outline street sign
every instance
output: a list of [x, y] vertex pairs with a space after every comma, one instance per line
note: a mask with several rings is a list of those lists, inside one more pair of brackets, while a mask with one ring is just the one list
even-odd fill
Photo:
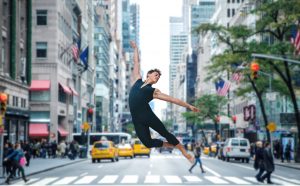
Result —
[[267, 127], [270, 132], [274, 132], [276, 129], [276, 124], [274, 122], [270, 122], [267, 126]]
[[276, 93], [274, 92], [269, 92], [265, 94], [267, 95], [266, 96], [267, 100], [271, 101], [275, 101], [276, 99]]
[[86, 133], [90, 128], [90, 124], [89, 126], [88, 122], [84, 122], [83, 125], [83, 127], [82, 127]]

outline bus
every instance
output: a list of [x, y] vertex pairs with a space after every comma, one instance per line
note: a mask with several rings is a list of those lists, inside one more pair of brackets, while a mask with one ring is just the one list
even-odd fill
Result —
[[[114, 142], [115, 145], [122, 143], [122, 142], [129, 143], [131, 142], [131, 138], [132, 136], [130, 134], [122, 132], [98, 132], [94, 133], [89, 133], [89, 147], [91, 147], [94, 143], [95, 142], [101, 140], [108, 140]], [[86, 145], [88, 140], [87, 136], [83, 133], [73, 133], [73, 139], [81, 146], [82, 146]]]

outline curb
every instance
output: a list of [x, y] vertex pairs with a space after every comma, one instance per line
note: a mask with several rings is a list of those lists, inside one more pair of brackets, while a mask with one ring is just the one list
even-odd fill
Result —
[[289, 165], [278, 163], [274, 163], [275, 165], [285, 167], [294, 169], [299, 170], [300, 170], [300, 167], [289, 166]]
[[[26, 174], [26, 176], [30, 176], [45, 172], [58, 168], [73, 164], [89, 160], [87, 159], [81, 159], [83, 160], [79, 160], [77, 161], [71, 162], [64, 164], [59, 165], [52, 167], [37, 171], [34, 171], [28, 174]], [[4, 178], [4, 182], [0, 182], [0, 186], [1, 185], [5, 184], [5, 180]], [[17, 180], [20, 178], [16, 179]]]

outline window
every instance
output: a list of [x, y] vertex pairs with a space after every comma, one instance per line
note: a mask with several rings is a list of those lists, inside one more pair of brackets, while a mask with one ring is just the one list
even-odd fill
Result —
[[240, 0], [237, 0], [237, 3], [240, 3]]
[[239, 146], [239, 140], [235, 139], [232, 139], [231, 144], [233, 146]]
[[227, 9], [227, 17], [230, 17], [230, 9]]
[[37, 19], [37, 25], [47, 25], [47, 10], [38, 10], [36, 11]]
[[36, 45], [36, 57], [39, 58], [46, 58], [47, 56], [47, 42], [37, 42]]
[[235, 3], [235, 0], [232, 0], [232, 3]]
[[240, 146], [247, 147], [248, 144], [246, 140], [240, 140]]
[[227, 0], [227, 3], [230, 3], [230, 0]]
[[232, 9], [232, 16], [236, 15], [235, 14], [235, 9]]

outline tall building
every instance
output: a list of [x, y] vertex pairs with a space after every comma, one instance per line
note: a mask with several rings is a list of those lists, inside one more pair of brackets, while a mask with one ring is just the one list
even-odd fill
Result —
[[95, 12], [97, 19], [95, 20], [94, 35], [94, 50], [96, 58], [96, 86], [95, 91], [96, 105], [96, 109], [95, 113], [96, 117], [96, 130], [101, 132], [107, 130], [109, 122], [109, 118], [107, 113], [109, 113], [110, 84], [109, 70], [110, 66], [110, 56], [109, 58], [110, 50], [109, 46], [111, 39], [110, 26], [109, 28], [110, 22], [109, 17], [110, 13], [109, 9], [110, 5], [106, 2], [98, 1], [94, 1], [94, 5], [96, 10]]
[[[33, 36], [32, 40], [33, 44], [32, 61], [32, 82], [30, 88], [30, 125], [29, 136], [34, 137], [45, 138], [51, 140], [70, 140], [72, 132], [81, 132], [81, 126], [83, 122], [89, 122], [93, 129], [95, 127], [93, 114], [94, 102], [94, 62], [92, 33], [94, 16], [92, 5], [92, 1], [50, 1], [36, 0], [33, 4]], [[85, 61], [79, 58], [79, 53], [84, 53]]]
[[184, 30], [182, 17], [170, 17], [169, 23], [170, 25], [170, 63], [169, 67], [170, 71], [169, 78], [169, 91], [171, 96], [174, 96], [175, 89], [174, 88], [174, 81], [176, 76], [177, 70], [177, 66], [181, 61], [182, 54], [185, 47], [187, 46], [188, 42], [188, 35]]
[[0, 130], [0, 139], [2, 134], [4, 137], [4, 141], [8, 140], [13, 143], [14, 143], [20, 140], [27, 140], [28, 136], [27, 136], [29, 128], [29, 94], [28, 87], [31, 83], [32, 43], [31, 43], [33, 23], [32, 20], [32, 0], [24, 1], [16, 1], [0, 0], [0, 8], [1, 12], [0, 21], [1, 34], [0, 43], [0, 93], [6, 94], [8, 98], [7, 101], [6, 113], [1, 113]]

